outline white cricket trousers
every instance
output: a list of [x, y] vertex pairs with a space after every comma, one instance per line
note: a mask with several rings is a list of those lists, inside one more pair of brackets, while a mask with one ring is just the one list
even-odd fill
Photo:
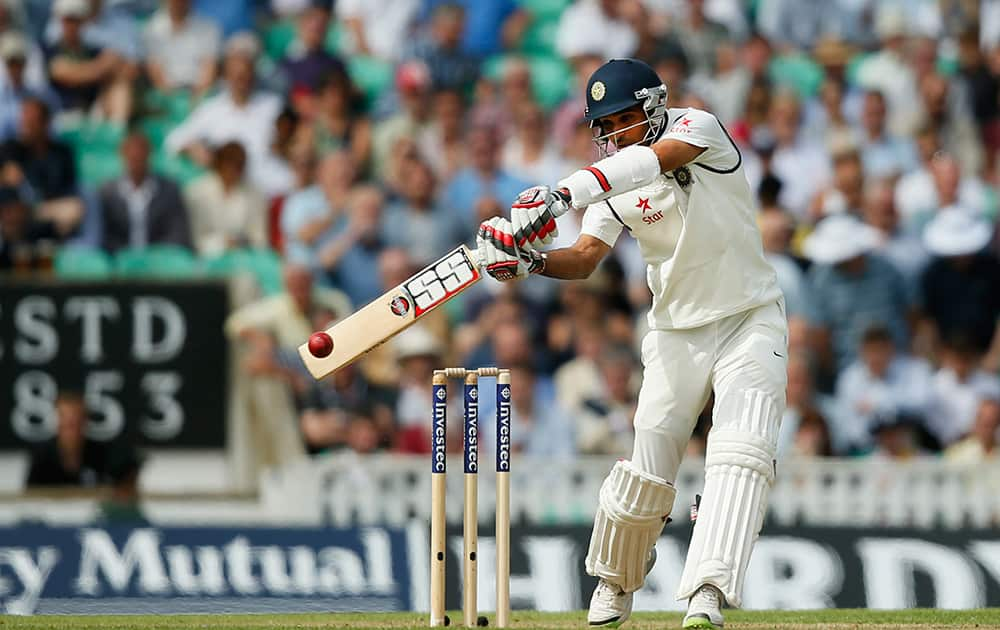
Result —
[[752, 423], [767, 439], [776, 444], [778, 426], [785, 404], [787, 349], [787, 327], [783, 299], [696, 328], [679, 330], [650, 330], [644, 338], [642, 345], [643, 379], [634, 420], [635, 437], [632, 463], [640, 469], [673, 483], [688, 442], [701, 412], [714, 388], [713, 428], [720, 428], [737, 421], [745, 404], [747, 391], [761, 391], [777, 402], [780, 408], [762, 405], [760, 411], [778, 420], [769, 421], [762, 418]]
[[715, 394], [711, 430], [708, 437], [705, 460], [705, 483], [698, 515], [676, 596], [681, 601], [690, 599], [701, 585], [714, 584], [733, 608], [741, 605], [743, 585], [752, 550], [763, 523], [769, 491], [776, 473], [776, 450], [778, 430], [785, 405], [787, 350], [787, 323], [782, 299], [691, 330], [649, 331], [643, 342], [644, 377], [634, 422], [635, 438], [632, 462], [638, 469], [673, 483], [691, 433], [712, 390]]

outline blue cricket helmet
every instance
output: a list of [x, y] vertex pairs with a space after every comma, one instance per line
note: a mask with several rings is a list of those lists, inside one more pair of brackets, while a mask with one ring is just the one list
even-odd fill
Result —
[[[587, 81], [585, 119], [591, 122], [592, 127], [602, 118], [642, 104], [646, 117], [646, 122], [638, 124], [649, 124], [649, 129], [643, 143], [654, 140], [661, 134], [666, 118], [667, 88], [652, 67], [637, 58], [611, 59], [595, 71]], [[611, 134], [599, 129], [595, 139], [602, 151], [606, 153], [606, 146]]]

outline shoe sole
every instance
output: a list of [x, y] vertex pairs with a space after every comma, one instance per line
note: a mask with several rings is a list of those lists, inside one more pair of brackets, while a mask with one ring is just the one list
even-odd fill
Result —
[[625, 620], [620, 620], [620, 618], [615, 618], [614, 620], [602, 622], [588, 622], [589, 627], [614, 628], [619, 628], [623, 624]]

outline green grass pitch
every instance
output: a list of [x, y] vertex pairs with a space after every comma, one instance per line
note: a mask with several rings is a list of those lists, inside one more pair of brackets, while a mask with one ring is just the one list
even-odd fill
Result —
[[[427, 616], [411, 613], [330, 613], [332, 614], [246, 615], [50, 616], [0, 617], [0, 629], [65, 630], [177, 630], [335, 628], [349, 630], [427, 628]], [[903, 611], [838, 610], [808, 611], [726, 611], [726, 628], [734, 630], [850, 630], [864, 628], [875, 628], [885, 630], [934, 630], [948, 628], [1000, 629], [1000, 608], [968, 611], [951, 611], [916, 609]], [[517, 630], [586, 628], [585, 612], [563, 613], [543, 613], [514, 610], [512, 628]], [[681, 615], [674, 613], [638, 613], [624, 626], [625, 630], [666, 630], [680, 627]], [[460, 627], [461, 613], [451, 612], [452, 627]]]

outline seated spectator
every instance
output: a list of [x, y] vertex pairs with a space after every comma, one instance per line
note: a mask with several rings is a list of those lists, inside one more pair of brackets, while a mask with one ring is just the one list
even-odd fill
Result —
[[45, 50], [48, 69], [52, 84], [59, 98], [64, 112], [69, 111], [87, 115], [96, 105], [96, 111], [104, 117], [121, 125], [125, 125], [129, 119], [132, 107], [132, 82], [136, 77], [135, 68], [115, 47], [90, 41], [84, 35], [84, 26], [92, 14], [88, 0], [56, 0], [52, 13], [61, 20], [61, 32]]
[[439, 180], [444, 183], [451, 181], [454, 174], [464, 167], [468, 149], [465, 136], [466, 102], [463, 92], [459, 90], [435, 90], [433, 97], [433, 113], [431, 125], [421, 136], [418, 141], [423, 158], [427, 160], [434, 170]]
[[582, 55], [595, 54], [605, 59], [630, 56], [636, 49], [639, 43], [637, 35], [631, 25], [624, 19], [621, 3], [610, 0], [582, 0], [574, 3], [561, 14], [556, 35], [555, 47], [560, 56], [569, 59]]
[[[440, 340], [420, 323], [407, 329], [394, 338], [391, 343], [400, 370], [396, 411], [398, 430], [396, 436], [396, 450], [405, 453], [429, 454], [431, 446], [431, 424], [428, 419], [432, 404], [430, 383], [435, 369], [439, 367], [444, 354], [444, 347]], [[451, 451], [461, 452], [463, 431], [460, 422], [449, 422], [448, 443]], [[449, 412], [452, 417], [461, 417], [461, 395], [451, 396]], [[479, 415], [484, 418], [482, 410]]]
[[422, 4], [421, 0], [383, 0], [377, 4], [364, 0], [340, 0], [335, 5], [337, 17], [345, 28], [343, 50], [348, 54], [373, 56], [386, 61], [397, 62], [403, 53], [406, 42], [410, 40]]
[[909, 329], [908, 322], [913, 304], [904, 280], [899, 271], [883, 258], [873, 253], [879, 238], [877, 231], [850, 215], [834, 215], [823, 220], [804, 243], [804, 253], [814, 264], [808, 272], [814, 307], [810, 320], [815, 332], [814, 341], [822, 366], [834, 374], [847, 367], [855, 358], [864, 331], [874, 325], [882, 325], [891, 331], [897, 350], [904, 351], [909, 348]]
[[289, 147], [289, 167], [293, 176], [292, 184], [287, 193], [274, 196], [269, 203], [269, 220], [268, 224], [269, 236], [269, 242], [272, 248], [279, 253], [284, 254], [284, 239], [281, 228], [282, 216], [288, 199], [312, 185], [316, 171], [316, 159], [315, 152], [309, 147], [303, 143], [296, 143]]
[[27, 486], [66, 486], [92, 487], [108, 482], [108, 454], [104, 444], [87, 439], [85, 433], [88, 417], [83, 397], [75, 391], [61, 391], [54, 403], [57, 422], [55, 437], [39, 444], [32, 450]]
[[[109, 49], [133, 67], [144, 55], [141, 36], [134, 13], [120, 0], [84, 0], [82, 39], [84, 44], [99, 50]], [[55, 43], [65, 35], [65, 21], [60, 19], [59, 4], [62, 0], [56, 0], [53, 10], [52, 18], [46, 26], [45, 39], [47, 43]], [[71, 5], [80, 6], [75, 0]]]
[[[231, 421], [232, 425], [230, 450], [234, 458], [235, 481], [238, 487], [256, 487], [259, 473], [265, 467], [289, 463], [305, 451], [298, 428], [287, 420], [295, 416], [293, 393], [304, 390], [297, 348], [316, 328], [317, 323], [354, 312], [349, 299], [341, 292], [315, 286], [309, 268], [287, 264], [283, 271], [284, 291], [238, 308], [227, 319], [224, 330], [233, 343], [241, 373], [232, 396]], [[294, 363], [288, 360], [289, 355], [296, 358]]]
[[473, 228], [481, 219], [476, 218], [476, 206], [484, 199], [492, 199], [502, 208], [508, 207], [521, 191], [532, 185], [512, 175], [500, 166], [500, 137], [496, 128], [489, 126], [478, 126], [469, 131], [468, 138], [469, 165], [457, 172], [444, 191], [443, 202], [470, 235], [474, 232]]
[[[811, 199], [824, 183], [828, 181], [831, 169], [828, 157], [823, 147], [801, 132], [801, 113], [798, 99], [791, 92], [781, 92], [771, 99], [767, 119], [775, 144], [771, 164], [773, 173], [783, 183], [778, 202], [799, 219], [804, 219]], [[757, 179], [751, 178], [751, 183], [755, 183]]]
[[830, 150], [833, 168], [833, 176], [829, 187], [822, 190], [813, 198], [809, 213], [809, 220], [819, 221], [826, 216], [849, 213], [855, 215], [860, 215], [863, 204], [864, 181], [865, 173], [859, 152], [850, 139], [840, 139]]
[[378, 277], [370, 272], [376, 268], [379, 254], [384, 247], [383, 232], [388, 230], [382, 219], [384, 197], [380, 190], [373, 186], [360, 186], [352, 192], [347, 226], [331, 241], [320, 250], [317, 257], [320, 267], [325, 270], [332, 284], [346, 292], [353, 302], [360, 306], [366, 304], [384, 293]]
[[967, 335], [956, 333], [944, 339], [940, 352], [941, 366], [933, 378], [928, 418], [928, 428], [943, 446], [949, 446], [968, 433], [973, 426], [978, 407], [984, 398], [1000, 399], [1000, 378], [979, 368], [982, 355]]
[[876, 414], [872, 419], [868, 430], [873, 436], [875, 447], [871, 453], [872, 457], [896, 460], [905, 460], [927, 454], [927, 450], [922, 444], [922, 437], [924, 430], [920, 419], [909, 415], [904, 412], [888, 412]]
[[363, 114], [363, 99], [346, 73], [341, 71], [334, 71], [324, 77], [317, 89], [317, 99], [315, 115], [311, 125], [303, 128], [303, 139], [311, 144], [316, 152], [322, 156], [335, 151], [346, 150], [350, 155], [358, 172], [366, 172], [371, 155], [371, 128], [369, 119]]
[[513, 176], [529, 181], [556, 182], [571, 171], [562, 159], [558, 150], [549, 140], [549, 125], [544, 111], [536, 104], [530, 102], [524, 104], [513, 113], [515, 119], [514, 132], [504, 143], [502, 153], [502, 167]]
[[983, 151], [981, 135], [965, 108], [958, 105], [956, 96], [949, 80], [936, 72], [931, 72], [919, 80], [919, 100], [916, 106], [922, 109], [921, 113], [913, 127], [930, 124], [939, 132], [944, 151], [954, 156], [960, 165], [962, 173], [979, 173], [983, 163]]
[[787, 370], [787, 402], [780, 426], [777, 447], [779, 456], [792, 455], [804, 456], [841, 454], [848, 452], [848, 440], [846, 434], [842, 435], [834, 421], [838, 415], [835, 399], [816, 391], [813, 364], [806, 350], [790, 352]]
[[144, 459], [131, 449], [116, 447], [108, 454], [108, 479], [111, 487], [108, 496], [100, 502], [97, 521], [103, 525], [141, 526], [149, 523], [140, 505], [138, 481]]
[[601, 325], [588, 324], [575, 331], [573, 338], [573, 349], [572, 358], [560, 365], [554, 372], [554, 379], [558, 401], [563, 409], [576, 410], [592, 393], [600, 390], [602, 383], [602, 376], [599, 365], [604, 350], [607, 345], [607, 333]]
[[854, 450], [867, 450], [874, 445], [874, 436], [868, 433], [878, 416], [895, 417], [902, 413], [921, 422], [927, 415], [932, 371], [930, 365], [921, 360], [899, 355], [895, 349], [892, 335], [885, 327], [875, 326], [865, 331], [862, 337], [858, 358], [839, 375], [836, 386], [836, 395], [841, 416], [837, 424], [841, 436], [845, 436]]
[[[394, 400], [388, 391], [369, 385], [355, 365], [350, 365], [340, 369], [329, 378], [311, 382], [300, 404], [302, 410], [298, 420], [307, 450], [311, 455], [345, 447], [356, 452], [372, 452], [376, 447], [389, 448], [394, 438]], [[369, 429], [375, 430], [374, 445], [369, 445]]]
[[437, 199], [437, 184], [435, 176], [429, 165], [419, 158], [415, 157], [402, 163], [398, 178], [399, 199], [387, 207], [385, 214], [385, 224], [391, 228], [383, 230], [387, 245], [404, 248], [419, 267], [434, 261], [457, 244], [467, 240], [468, 234], [463, 232], [455, 225], [449, 212]]
[[462, 39], [465, 26], [465, 11], [462, 6], [451, 3], [439, 4], [434, 10], [426, 33], [417, 37], [403, 55], [403, 59], [415, 59], [424, 62], [429, 69], [433, 85], [438, 88], [465, 89], [474, 83], [479, 73], [478, 60], [463, 50]]
[[330, 22], [330, 13], [331, 3], [326, 0], [312, 0], [309, 5], [298, 17], [297, 36], [287, 51], [280, 65], [293, 106], [298, 113], [307, 116], [313, 115], [315, 106], [314, 97], [327, 77], [334, 74], [346, 75], [346, 67], [340, 59], [327, 51], [325, 46], [327, 32]]
[[[552, 379], [537, 372], [531, 363], [497, 363], [509, 367], [511, 371], [511, 388], [514, 393], [511, 397], [511, 451], [518, 454], [555, 459], [569, 458], [576, 454], [576, 437], [574, 427], [567, 414], [558, 404]], [[495, 418], [495, 396], [481, 396], [478, 412], [481, 418]], [[494, 452], [495, 432], [484, 431], [481, 435], [483, 452]]]
[[923, 310], [936, 338], [945, 338], [960, 333], [968, 336], [977, 352], [985, 353], [1000, 333], [1000, 261], [984, 250], [993, 237], [994, 231], [990, 224], [961, 209], [944, 209], [924, 229], [924, 245], [934, 257], [922, 275]]
[[0, 35], [0, 68], [5, 69], [4, 80], [0, 80], [0, 143], [16, 136], [19, 130], [19, 118], [23, 104], [27, 99], [32, 98], [44, 101], [52, 108], [57, 105], [57, 99], [45, 83], [38, 84], [29, 81], [27, 71], [27, 59], [30, 51], [26, 38], [19, 33], [11, 31]]
[[628, 348], [623, 346], [613, 346], [601, 353], [598, 362], [601, 379], [599, 388], [593, 391], [580, 402], [579, 406], [571, 410], [575, 425], [577, 451], [583, 454], [604, 454], [630, 457], [634, 438], [633, 419], [635, 414], [638, 392], [634, 386], [637, 362]]
[[[33, 33], [30, 24], [25, 24], [25, 20], [20, 19], [21, 15], [20, 6], [21, 0], [0, 0], [0, 39], [8, 39], [7, 35], [12, 36], [11, 40], [20, 40], [24, 48], [24, 83], [29, 89], [42, 90], [48, 87], [48, 79], [44, 55], [41, 46], [32, 38]], [[0, 90], [5, 85], [8, 79], [8, 68], [0, 64]]]
[[6, 187], [0, 189], [0, 271], [14, 270], [23, 271], [31, 269], [36, 261], [39, 249], [46, 241], [53, 242], [58, 238], [52, 224], [36, 222], [30, 207], [19, 197], [17, 189]]
[[146, 70], [153, 86], [162, 92], [170, 92], [180, 89], [190, 89], [193, 97], [198, 100], [209, 91], [215, 82], [217, 74], [217, 61], [221, 46], [221, 33], [214, 23], [192, 13], [190, 0], [167, 0], [145, 26], [144, 37], [147, 50]]
[[246, 152], [238, 142], [227, 142], [216, 150], [212, 170], [187, 186], [183, 194], [190, 212], [193, 238], [196, 252], [201, 256], [208, 257], [217, 256], [230, 249], [251, 248], [263, 248], [267, 246], [267, 223], [265, 199], [246, 177]]
[[[919, 237], [926, 226], [941, 209], [952, 206], [962, 207], [977, 215], [985, 215], [988, 205], [989, 192], [984, 184], [976, 178], [962, 173], [959, 165], [955, 158], [945, 153], [938, 152], [926, 160], [923, 167], [901, 178], [897, 184], [895, 196], [905, 231]], [[934, 144], [937, 133], [925, 129], [920, 138], [921, 144]]]
[[758, 215], [758, 224], [760, 228], [765, 256], [776, 271], [778, 283], [784, 295], [789, 326], [804, 324], [811, 310], [812, 306], [808, 283], [799, 263], [790, 253], [790, 246], [793, 229], [792, 219], [783, 210], [777, 208], [763, 212]]
[[918, 166], [917, 154], [912, 141], [890, 133], [887, 127], [886, 106], [885, 98], [881, 92], [873, 90], [866, 93], [863, 98], [861, 116], [861, 127], [858, 132], [857, 137], [866, 175], [877, 178], [892, 177], [910, 172]]
[[427, 4], [433, 7], [445, 4], [461, 5], [465, 13], [462, 47], [465, 52], [477, 58], [484, 58], [516, 47], [530, 18], [524, 8], [519, 8], [518, 3], [511, 0], [430, 0]]
[[924, 245], [918, 237], [903, 230], [895, 204], [893, 184], [889, 179], [870, 181], [865, 190], [863, 212], [862, 217], [865, 223], [880, 232], [880, 241], [877, 251], [898, 269], [904, 276], [909, 290], [915, 295], [919, 292], [920, 276], [928, 263], [930, 258]]
[[[297, 145], [305, 145], [296, 138], [300, 117], [293, 109], [287, 106], [275, 120], [273, 138], [258, 175], [253, 182], [268, 201], [286, 194], [300, 186], [296, 183], [302, 179], [293, 165], [293, 152]], [[307, 155], [312, 152], [310, 147], [302, 147], [306, 150], [299, 155]]]
[[77, 178], [75, 162], [72, 150], [66, 145], [53, 138], [50, 133], [50, 111], [46, 103], [37, 99], [26, 99], [21, 108], [21, 128], [17, 137], [0, 145], [0, 184], [18, 189], [22, 199], [35, 207], [36, 219], [52, 223], [61, 237], [66, 237], [75, 231], [83, 216], [84, 207], [77, 190]]
[[231, 37], [226, 44], [223, 66], [224, 91], [204, 101], [177, 127], [166, 137], [165, 146], [173, 154], [183, 153], [198, 164], [207, 168], [211, 165], [214, 148], [232, 140], [241, 143], [248, 154], [248, 169], [251, 179], [256, 179], [270, 149], [275, 120], [283, 110], [279, 96], [256, 90], [254, 65], [261, 49], [256, 37], [248, 32]]
[[281, 216], [281, 231], [287, 257], [289, 261], [319, 270], [318, 251], [334, 238], [346, 225], [348, 204], [356, 173], [350, 156], [345, 150], [330, 154], [322, 159], [317, 168], [315, 184], [290, 196], [287, 200]]
[[393, 155], [403, 138], [408, 139], [414, 143], [431, 128], [432, 96], [429, 71], [425, 65], [418, 61], [411, 61], [400, 65], [396, 72], [395, 85], [398, 102], [398, 111], [375, 126], [373, 134], [372, 164], [374, 174], [382, 181], [391, 184], [393, 179], [392, 175]]
[[948, 460], [959, 463], [976, 464], [983, 463], [987, 460], [995, 460], [1000, 454], [998, 443], [1000, 439], [1000, 400], [989, 398], [985, 398], [980, 401], [972, 428], [968, 436], [946, 449], [945, 456]]
[[133, 131], [122, 142], [120, 150], [125, 172], [122, 176], [103, 185], [99, 192], [103, 229], [100, 246], [106, 251], [113, 252], [125, 248], [142, 248], [155, 244], [170, 244], [192, 248], [192, 234], [188, 208], [176, 183], [169, 179], [150, 170], [150, 142], [141, 132]]

